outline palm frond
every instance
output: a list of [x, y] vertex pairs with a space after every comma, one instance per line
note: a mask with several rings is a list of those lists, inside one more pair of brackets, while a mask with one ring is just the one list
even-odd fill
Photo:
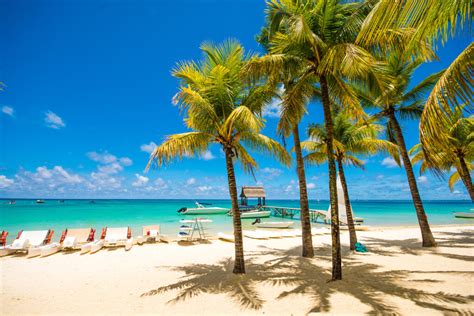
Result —
[[189, 132], [187, 133], [175, 134], [167, 137], [165, 141], [160, 145], [156, 147], [150, 156], [146, 169], [147, 171], [154, 162], [158, 166], [165, 165], [175, 158], [182, 160], [183, 156], [190, 157], [205, 151], [213, 140], [213, 136], [206, 133], [196, 132]]

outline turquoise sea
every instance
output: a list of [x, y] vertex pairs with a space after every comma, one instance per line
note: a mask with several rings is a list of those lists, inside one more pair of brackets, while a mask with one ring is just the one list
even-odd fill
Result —
[[[194, 207], [194, 200], [95, 200], [93, 204], [88, 200], [66, 200], [62, 203], [58, 200], [45, 200], [45, 204], [38, 204], [33, 200], [17, 200], [15, 205], [9, 205], [7, 200], [0, 200], [0, 230], [6, 230], [10, 232], [9, 237], [10, 241], [14, 238], [19, 230], [55, 229], [54, 239], [58, 240], [64, 228], [87, 227], [94, 227], [99, 232], [102, 227], [131, 226], [134, 236], [140, 234], [142, 225], [159, 224], [163, 233], [173, 237], [178, 233], [179, 220], [185, 218], [195, 218], [191, 215], [184, 216], [176, 212], [182, 207]], [[366, 225], [377, 226], [402, 225], [417, 225], [416, 215], [411, 201], [353, 201], [353, 209], [356, 216], [364, 218]], [[453, 216], [453, 212], [460, 211], [467, 211], [474, 207], [470, 201], [424, 201], [425, 208], [431, 224], [474, 224], [474, 219], [458, 219]], [[221, 215], [205, 215], [214, 221], [208, 225], [211, 233], [222, 231], [230, 232], [232, 228], [231, 217], [221, 213]], [[268, 200], [267, 205], [277, 206], [299, 207], [299, 200]], [[310, 201], [310, 208], [323, 210], [327, 210], [329, 201]], [[230, 207], [230, 200], [198, 200], [202, 202], [211, 203], [215, 206]], [[247, 219], [242, 222], [245, 229], [252, 228], [251, 219]], [[296, 218], [293, 220], [297, 226], [300, 220]]]

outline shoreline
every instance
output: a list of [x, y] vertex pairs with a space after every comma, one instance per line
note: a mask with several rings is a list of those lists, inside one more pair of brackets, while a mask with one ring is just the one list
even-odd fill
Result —
[[0, 315], [46, 314], [75, 314], [110, 315], [115, 314], [206, 315], [238, 314], [253, 315], [304, 315], [314, 312], [339, 314], [349, 311], [355, 314], [390, 312], [404, 314], [416, 314], [460, 312], [474, 312], [474, 264], [474, 226], [432, 226], [439, 244], [438, 248], [421, 248], [419, 228], [397, 228], [385, 233], [382, 229], [357, 232], [359, 239], [368, 249], [369, 253], [356, 253], [348, 250], [348, 232], [341, 232], [343, 268], [343, 281], [329, 282], [331, 262], [330, 234], [312, 236], [316, 254], [314, 259], [301, 258], [301, 237], [260, 240], [244, 238], [247, 275], [237, 276], [232, 274], [234, 244], [213, 239], [206, 243], [180, 244], [173, 242], [135, 246], [127, 253], [122, 247], [102, 250], [95, 254], [58, 253], [48, 257], [27, 259], [21, 256], [0, 257]]

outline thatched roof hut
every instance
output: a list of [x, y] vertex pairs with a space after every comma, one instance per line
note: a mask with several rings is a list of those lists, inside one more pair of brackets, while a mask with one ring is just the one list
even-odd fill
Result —
[[243, 186], [242, 189], [240, 196], [241, 198], [241, 204], [243, 205], [247, 205], [247, 199], [250, 198], [256, 198], [258, 199], [258, 203], [261, 204], [265, 205], [265, 200], [266, 196], [264, 188], [261, 186]]

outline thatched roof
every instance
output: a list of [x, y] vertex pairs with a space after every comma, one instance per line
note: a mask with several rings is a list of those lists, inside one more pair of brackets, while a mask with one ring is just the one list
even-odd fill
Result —
[[253, 198], [262, 198], [266, 197], [265, 191], [263, 187], [261, 186], [243, 186], [242, 189], [240, 196], [240, 197]]

